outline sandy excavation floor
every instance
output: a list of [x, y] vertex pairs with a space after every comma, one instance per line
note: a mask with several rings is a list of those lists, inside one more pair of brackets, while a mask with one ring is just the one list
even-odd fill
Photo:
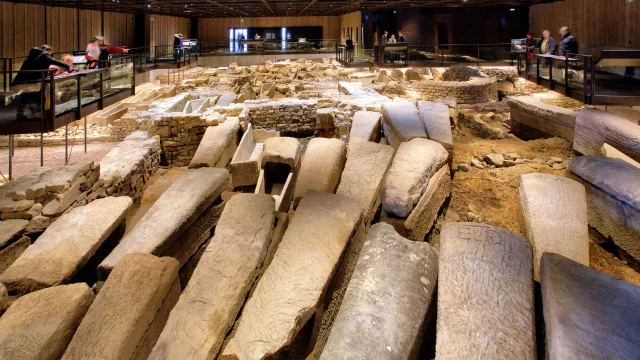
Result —
[[[70, 164], [79, 163], [87, 161], [93, 161], [97, 163], [111, 150], [119, 143], [116, 142], [95, 142], [87, 144], [87, 153], [84, 154], [84, 144], [77, 144], [69, 147], [70, 156], [69, 161]], [[33, 171], [40, 167], [40, 147], [16, 147], [13, 162], [13, 177], [16, 179]], [[64, 166], [64, 162], [65, 146], [44, 146], [44, 166], [55, 169]], [[0, 149], [0, 171], [5, 178], [8, 179], [8, 148], [4, 147]], [[0, 175], [0, 185], [7, 181]]]
[[[464, 221], [473, 220], [504, 228], [518, 234], [524, 234], [520, 218], [519, 191], [520, 175], [537, 172], [564, 176], [566, 170], [554, 170], [546, 164], [524, 163], [515, 166], [492, 169], [478, 169], [471, 166], [469, 172], [456, 171], [454, 174], [452, 194], [446, 214], [446, 221]], [[572, 145], [560, 138], [542, 139], [530, 141], [523, 141], [511, 136], [503, 140], [486, 140], [473, 135], [469, 129], [462, 128], [454, 140], [454, 167], [460, 163], [469, 163], [472, 158], [482, 158], [485, 154], [493, 152], [504, 153], [516, 152], [526, 159], [542, 159], [546, 161], [551, 157], [559, 157], [565, 161], [573, 156]], [[640, 274], [597, 243], [603, 241], [592, 236], [590, 243], [590, 267], [640, 286]], [[434, 235], [432, 241], [437, 247], [438, 235]], [[438, 224], [442, 225], [443, 219]]]

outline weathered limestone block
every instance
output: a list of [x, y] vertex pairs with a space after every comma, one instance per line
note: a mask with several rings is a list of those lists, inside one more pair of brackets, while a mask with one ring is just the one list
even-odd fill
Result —
[[314, 138], [308, 143], [307, 148], [302, 159], [300, 171], [296, 182], [293, 203], [298, 204], [301, 198], [310, 190], [314, 190], [320, 192], [334, 193], [339, 181], [346, 159], [346, 145], [342, 140], [338, 139]]
[[379, 144], [355, 138], [350, 140], [347, 159], [336, 194], [343, 195], [357, 199], [365, 210], [365, 219], [371, 219], [376, 210], [374, 206], [379, 196], [382, 185], [393, 158], [395, 150], [391, 146]]
[[98, 267], [98, 277], [105, 280], [113, 267], [124, 254], [138, 252], [159, 255], [163, 254], [191, 225], [204, 211], [212, 205], [230, 185], [229, 173], [226, 169], [212, 168], [188, 169], [167, 189], [115, 248]]
[[444, 226], [441, 233], [438, 282], [437, 330], [436, 351], [437, 359], [536, 359], [536, 351], [533, 295], [534, 291], [532, 249], [527, 240], [506, 230], [487, 225], [474, 223], [449, 223]]
[[74, 209], [57, 220], [0, 276], [0, 281], [6, 285], [10, 292], [22, 293], [67, 283], [84, 266], [111, 234], [125, 219], [127, 212], [132, 206], [132, 200], [128, 197], [108, 197]]
[[452, 183], [449, 168], [447, 165], [443, 166], [430, 178], [424, 193], [411, 213], [404, 222], [404, 227], [406, 230], [406, 237], [411, 240], [418, 241], [424, 241], [425, 237], [437, 220], [440, 208], [451, 193], [452, 189]]
[[420, 243], [407, 240], [398, 235], [391, 225], [380, 223], [372, 226], [369, 231], [350, 282], [320, 359], [409, 359], [416, 358], [421, 344], [423, 327], [429, 312], [435, 313], [435, 309], [430, 306], [436, 285], [438, 266], [438, 256], [428, 243]]
[[300, 156], [302, 147], [297, 139], [289, 137], [273, 137], [265, 140], [262, 160], [262, 164], [258, 181], [256, 185], [255, 194], [262, 194], [264, 193], [272, 195], [276, 201], [276, 211], [287, 212], [293, 199], [296, 184], [300, 166]]
[[264, 148], [264, 144], [255, 141], [253, 128], [250, 123], [242, 138], [230, 163], [230, 170], [233, 187], [248, 186], [256, 184], [258, 180], [263, 152]]
[[412, 69], [407, 69], [404, 74], [404, 78], [408, 81], [414, 80], [417, 81], [421, 81], [422, 79], [422, 75], [416, 71]]
[[428, 138], [439, 143], [452, 155], [453, 150], [453, 137], [451, 127], [449, 106], [445, 104], [425, 101], [418, 101], [418, 107], [419, 115], [426, 130]]
[[380, 124], [381, 114], [377, 112], [367, 111], [357, 111], [354, 115], [350, 131], [349, 138], [357, 138], [369, 141], [375, 141], [379, 137], [380, 129]]
[[316, 129], [331, 129], [335, 128], [335, 110], [337, 109], [331, 108], [321, 108], [316, 110]]
[[580, 156], [569, 161], [568, 168], [568, 175], [583, 184], [586, 189], [589, 225], [595, 228], [606, 237], [611, 237], [614, 243], [628, 253], [637, 260], [640, 260], [640, 169], [635, 167], [620, 159], [616, 159], [592, 156]]
[[10, 220], [0, 221], [0, 250], [14, 241], [14, 240], [19, 238], [22, 233], [29, 223], [29, 220], [23, 220], [18, 219], [14, 220]]
[[557, 254], [545, 253], [542, 257], [540, 269], [548, 360], [581, 360], [612, 359], [629, 360], [636, 359], [640, 353], [640, 343], [637, 338], [640, 333], [640, 287], [622, 280], [617, 279]]
[[261, 165], [263, 166], [267, 163], [279, 163], [289, 165], [292, 169], [296, 169], [299, 162], [302, 148], [298, 140], [291, 137], [273, 137], [265, 140], [264, 145], [264, 152]]
[[427, 138], [427, 134], [424, 127], [417, 110], [415, 106], [412, 102], [399, 101], [397, 102], [387, 102], [382, 105], [383, 117], [382, 126], [385, 137], [391, 146], [397, 149], [402, 142], [408, 141], [414, 138]]
[[212, 167], [220, 167], [224, 168], [230, 161], [237, 147], [237, 136], [240, 125], [237, 118], [229, 117], [220, 125], [213, 127], [208, 127], [189, 165], [189, 168]]
[[575, 127], [575, 137], [573, 149], [585, 155], [591, 155], [596, 156], [601, 154], [600, 150], [604, 143], [609, 144], [636, 161], [640, 161], [640, 125], [635, 124], [631, 121], [609, 112], [595, 109], [582, 109], [577, 115]]
[[358, 201], [344, 196], [310, 191], [303, 198], [278, 248], [272, 261], [259, 282], [252, 296], [244, 306], [237, 330], [223, 350], [222, 359], [260, 359], [274, 353], [291, 342], [307, 321], [311, 318], [318, 307], [327, 286], [331, 280], [340, 258], [362, 217], [363, 209]]
[[440, 167], [447, 163], [448, 154], [445, 148], [438, 142], [421, 138], [415, 138], [409, 141], [400, 144], [386, 178], [382, 191], [381, 198], [383, 209], [389, 213], [401, 218], [407, 218], [424, 192], [430, 179]]
[[558, 136], [568, 141], [574, 141], [574, 129], [576, 126], [576, 120], [577, 112], [572, 110], [553, 105], [545, 104], [538, 98], [530, 96], [516, 96], [507, 98], [510, 109], [512, 132], [521, 139], [528, 140], [544, 137]]
[[89, 287], [84, 282], [70, 285], [62, 285], [40, 290], [21, 297], [15, 301], [4, 315], [0, 319], [0, 359], [43, 360], [57, 360], [62, 354], [76, 329], [92, 302], [94, 297]]
[[180, 299], [171, 313], [168, 321], [149, 359], [209, 359], [217, 354], [228, 331], [232, 326], [254, 281], [258, 275], [266, 256], [273, 229], [275, 205], [273, 197], [262, 194], [238, 194], [229, 200], [216, 228], [214, 237], [208, 245]]
[[149, 254], [138, 253], [124, 255], [117, 264], [95, 299], [78, 328], [61, 360], [120, 359], [146, 359], [157, 339], [169, 313], [177, 301], [180, 294], [180, 287], [178, 277], [178, 264], [175, 259], [167, 257], [159, 258]]
[[204, 99], [191, 100], [187, 102], [184, 108], [183, 112], [188, 114], [191, 113], [203, 113], [210, 105], [210, 99], [208, 98], [202, 98]]
[[232, 93], [223, 93], [218, 99], [215, 105], [218, 106], [227, 106], [231, 105], [234, 101], [236, 97], [236, 94]]
[[636, 167], [640, 168], [640, 163], [632, 159], [628, 156], [618, 150], [610, 145], [606, 143], [601, 147], [601, 152], [602, 156], [611, 158], [615, 158], [620, 159]]
[[189, 227], [185, 232], [181, 234], [178, 238], [162, 255], [172, 257], [178, 261], [181, 268], [187, 263], [206, 241], [210, 239], [212, 234], [212, 230], [217, 224], [227, 202], [223, 201], [220, 204], [213, 205], [203, 212]]
[[524, 232], [533, 246], [535, 258], [534, 263], [534, 278], [540, 281], [539, 264], [543, 253], [547, 252], [560, 254], [585, 265], [589, 265], [589, 243], [586, 195], [584, 186], [577, 182], [570, 179], [549, 174], [536, 173], [522, 175], [519, 191], [521, 212], [523, 217]]
[[15, 241], [9, 245], [0, 250], [0, 275], [14, 263], [31, 244], [30, 238], [26, 236], [22, 236], [21, 238]]

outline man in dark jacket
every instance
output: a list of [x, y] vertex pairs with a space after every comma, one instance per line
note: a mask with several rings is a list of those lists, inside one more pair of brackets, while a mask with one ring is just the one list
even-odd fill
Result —
[[402, 31], [399, 31], [398, 34], [398, 41], [396, 42], [402, 43], [406, 43], [407, 41], [407, 40]]
[[568, 27], [565, 26], [560, 29], [560, 33], [562, 37], [559, 43], [558, 55], [568, 57], [574, 55], [578, 53], [578, 43], [575, 37], [571, 33]]
[[29, 54], [11, 84], [13, 86], [18, 84], [39, 82], [42, 78], [42, 74], [37, 72], [24, 72], [28, 70], [48, 70], [50, 65], [55, 65], [68, 71], [71, 67], [67, 64], [52, 57], [53, 48], [48, 45], [43, 45], [40, 47], [35, 47], [31, 49]]

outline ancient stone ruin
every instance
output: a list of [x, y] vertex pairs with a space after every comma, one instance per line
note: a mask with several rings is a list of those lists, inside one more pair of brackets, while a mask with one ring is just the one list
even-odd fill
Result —
[[[345, 67], [330, 59], [298, 59], [243, 66], [189, 68], [178, 82], [163, 74], [136, 89], [137, 94], [97, 114], [89, 142], [115, 141], [106, 155], [56, 168], [40, 168], [0, 187], [0, 359], [249, 359], [538, 359], [636, 359], [640, 353], [640, 150], [640, 125], [621, 113], [577, 106], [573, 101], [518, 78], [514, 67], [430, 67], [375, 69]], [[34, 146], [34, 137], [16, 137], [17, 145]], [[60, 133], [50, 133], [44, 139], [55, 144]]]

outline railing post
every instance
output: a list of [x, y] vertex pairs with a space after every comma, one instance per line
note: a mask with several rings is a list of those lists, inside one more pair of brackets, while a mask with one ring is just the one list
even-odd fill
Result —
[[480, 46], [481, 45], [477, 44], [477, 67], [479, 67], [480, 57]]

